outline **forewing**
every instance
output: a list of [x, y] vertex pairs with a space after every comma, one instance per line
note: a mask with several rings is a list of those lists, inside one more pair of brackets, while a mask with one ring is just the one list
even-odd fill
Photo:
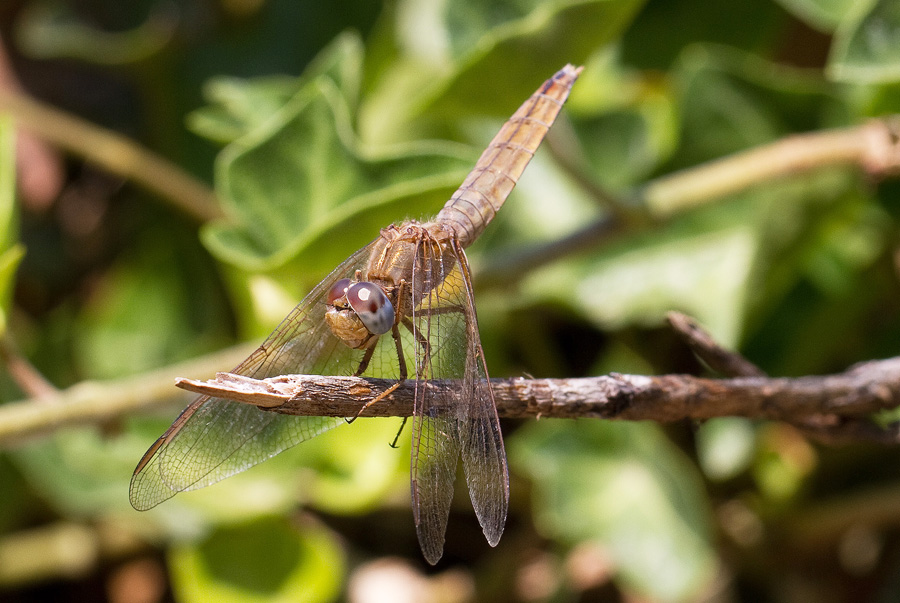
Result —
[[[209, 485], [261, 462], [296, 444], [343, 423], [343, 419], [332, 417], [304, 417], [263, 411], [254, 406], [225, 399], [200, 396], [189, 405], [161, 438], [150, 448], [137, 466], [131, 482], [130, 501], [137, 510], [149, 509], [179, 492]], [[369, 246], [351, 256], [317, 286], [292, 311], [258, 349], [231, 372], [259, 379], [286, 374], [313, 374], [350, 375], [356, 370], [362, 353], [349, 348], [333, 335], [324, 320], [326, 295], [332, 284], [340, 278], [350, 277], [368, 260]]]

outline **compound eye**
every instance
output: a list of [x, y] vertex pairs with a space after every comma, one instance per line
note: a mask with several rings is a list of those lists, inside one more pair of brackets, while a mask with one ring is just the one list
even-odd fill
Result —
[[393, 325], [395, 316], [394, 308], [382, 288], [370, 282], [358, 282], [349, 286], [346, 293], [349, 304], [367, 329], [373, 334], [380, 335], [388, 332]]
[[351, 282], [349, 278], [343, 278], [336, 282], [328, 292], [327, 299], [329, 305], [334, 305], [335, 302], [346, 294], [348, 288]]

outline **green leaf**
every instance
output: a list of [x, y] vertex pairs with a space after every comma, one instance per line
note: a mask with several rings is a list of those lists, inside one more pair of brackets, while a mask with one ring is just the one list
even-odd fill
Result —
[[673, 150], [676, 136], [676, 127], [671, 102], [657, 97], [639, 105], [606, 112], [587, 118], [579, 116], [573, 119], [573, 125], [593, 175], [610, 190], [622, 190], [635, 185], [650, 175]]
[[188, 126], [197, 133], [217, 142], [229, 143], [259, 128], [265, 127], [265, 123], [276, 115], [305, 84], [317, 77], [326, 75], [334, 81], [349, 106], [354, 107], [357, 101], [363, 50], [358, 34], [349, 32], [339, 36], [318, 54], [316, 58], [305, 70], [301, 77], [271, 76], [248, 80], [231, 77], [216, 77], [204, 84], [204, 96], [210, 105], [192, 112], [188, 117]]
[[[461, 53], [458, 64], [452, 76], [443, 82], [438, 92], [427, 106], [429, 110], [452, 115], [477, 113], [505, 117], [536, 88], [536, 84], [550, 76], [567, 63], [581, 64], [596, 50], [617, 37], [644, 2], [640, 0], [604, 0], [600, 1], [564, 1], [535, 3], [534, 8], [522, 16], [473, 33], [462, 28], [463, 19], [458, 18], [451, 20]], [[450, 2], [450, 16], [459, 4]]]
[[[291, 85], [283, 81], [274, 86], [229, 87], [234, 99], [227, 112], [235, 126], [230, 133], [247, 132], [226, 147], [217, 161], [217, 188], [230, 220], [206, 226], [202, 233], [203, 242], [220, 259], [250, 273], [277, 270], [285, 282], [296, 285], [289, 294], [298, 295], [353, 251], [374, 238], [382, 227], [402, 217], [430, 217], [465, 176], [477, 156], [475, 152], [455, 143], [424, 141], [400, 145], [371, 147], [360, 143], [354, 130], [352, 112], [357, 103], [362, 55], [359, 38], [348, 34], [338, 38], [316, 58], [301, 78], [295, 81], [296, 91], [274, 114], [271, 108], [283, 101], [282, 95]], [[254, 100], [261, 94], [267, 101]]]
[[342, 514], [357, 514], [371, 510], [383, 502], [387, 495], [408, 492], [410, 448], [409, 430], [399, 441], [397, 449], [390, 446], [396, 435], [401, 420], [369, 419], [358, 419], [350, 426], [329, 432], [303, 444], [298, 454], [298, 462], [317, 472], [308, 492], [309, 504], [329, 513]]
[[699, 43], [710, 43], [736, 49], [767, 53], [770, 47], [781, 42], [784, 36], [785, 18], [784, 12], [774, 3], [754, 0], [729, 0], [725, 6], [703, 0], [668, 0], [664, 2], [648, 2], [622, 36], [618, 43], [622, 49], [624, 63], [648, 71], [667, 72], [685, 49]]
[[856, 19], [847, 19], [837, 31], [828, 66], [828, 72], [831, 77], [837, 80], [862, 84], [895, 82], [900, 79], [900, 4], [893, 0], [865, 0], [855, 5]]
[[582, 262], [539, 270], [529, 276], [522, 287], [522, 301], [552, 301], [573, 309], [602, 328], [617, 329], [630, 325], [654, 326], [660, 324], [669, 310], [677, 309], [697, 318], [725, 345], [734, 345], [740, 338], [747, 301], [747, 289], [756, 251], [755, 231], [745, 226], [706, 232], [685, 226], [671, 231], [664, 237], [658, 232], [651, 238], [638, 238], [629, 244]]
[[220, 528], [197, 545], [184, 545], [173, 548], [168, 558], [176, 599], [186, 602], [228, 601], [232, 603], [264, 602], [269, 603], [302, 601], [312, 603], [331, 601], [337, 597], [345, 570], [343, 555], [333, 535], [323, 527], [307, 523], [295, 525], [283, 518], [263, 518], [250, 523]]
[[74, 341], [83, 374], [92, 378], [115, 378], [191, 358], [222, 346], [228, 339], [226, 328], [228, 317], [224, 292], [215, 279], [212, 263], [197, 245], [194, 232], [169, 223], [164, 227], [147, 228], [132, 242], [132, 246], [95, 286], [76, 326]]
[[783, 66], [732, 48], [713, 45], [694, 45], [684, 52], [674, 70], [680, 91], [682, 137], [680, 146], [669, 168], [678, 169], [769, 142], [787, 134], [818, 129], [826, 125], [845, 125], [848, 118], [835, 89], [823, 80], [819, 72]]
[[132, 511], [128, 502], [127, 491], [131, 471], [145, 448], [144, 441], [134, 437], [106, 438], [97, 428], [65, 429], [48, 438], [28, 444], [10, 453], [10, 457], [28, 481], [31, 487], [64, 516], [82, 518], [93, 517], [102, 512], [112, 512], [131, 515]]
[[859, 0], [778, 0], [778, 3], [791, 13], [809, 25], [825, 32], [832, 32], [844, 19], [853, 14], [855, 7], [859, 5]]
[[297, 79], [284, 76], [273, 76], [248, 80], [229, 77], [215, 77], [204, 84], [204, 98], [210, 105], [194, 111], [187, 116], [187, 126], [196, 133], [216, 142], [227, 144], [259, 127], [286, 104], [299, 88]]
[[653, 600], [674, 601], [686, 599], [704, 587], [712, 577], [715, 556], [711, 544], [710, 510], [701, 483], [690, 464], [653, 424], [641, 423], [618, 423], [595, 421], [564, 422], [548, 420], [528, 425], [511, 440], [511, 457], [520, 470], [533, 480], [535, 517], [539, 526], [546, 535], [573, 546], [586, 541], [599, 542], [610, 552], [622, 580]]
[[464, 177], [476, 157], [453, 143], [424, 142], [376, 150], [361, 148], [351, 128], [347, 106], [333, 81], [324, 75], [310, 82], [268, 123], [267, 132], [256, 131], [227, 147], [219, 159], [216, 184], [231, 221], [208, 226], [203, 232], [204, 242], [218, 258], [250, 271], [272, 270], [303, 256], [303, 270], [310, 272], [331, 268], [342, 258], [337, 251], [349, 255], [348, 239], [358, 246], [376, 236], [379, 230], [402, 213], [431, 215]]
[[437, 129], [456, 129], [459, 115], [486, 115], [504, 119], [545, 80], [567, 63], [581, 64], [596, 50], [616, 38], [643, 2], [639, 0], [556, 0], [551, 2], [512, 2], [487, 5], [477, 2], [426, 3], [401, 2], [388, 24], [372, 42], [373, 54], [379, 58], [391, 57], [391, 61], [379, 65], [368, 82], [359, 125], [362, 138], [368, 142], [406, 140], [416, 133], [409, 124], [442, 120]]

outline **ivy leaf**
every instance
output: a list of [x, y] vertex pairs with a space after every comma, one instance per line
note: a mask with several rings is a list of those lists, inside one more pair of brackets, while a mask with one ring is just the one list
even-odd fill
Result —
[[874, 2], [860, 2], [855, 9], [860, 11], [856, 19], [849, 19], [837, 30], [828, 66], [828, 73], [833, 79], [861, 84], [894, 82], [900, 79], [900, 4], [893, 0], [878, 0]]
[[321, 527], [309, 525], [297, 526], [283, 518], [273, 517], [233, 526], [219, 528], [203, 541], [194, 545], [183, 545], [172, 550], [168, 559], [176, 598], [185, 602], [228, 601], [234, 603], [303, 601], [317, 603], [334, 600], [339, 592], [343, 571], [343, 556], [332, 534]]
[[271, 271], [299, 258], [304, 272], [315, 272], [330, 268], [364, 242], [376, 237], [378, 230], [404, 214], [425, 217], [435, 212], [465, 176], [475, 159], [475, 153], [455, 143], [423, 142], [388, 148], [363, 148], [353, 132], [346, 99], [333, 79], [324, 74], [308, 82], [266, 125], [229, 145], [220, 156], [217, 168], [217, 187], [230, 221], [209, 225], [203, 232], [203, 241], [218, 258], [248, 271]]
[[710, 541], [709, 509], [701, 483], [692, 466], [653, 424], [635, 423], [543, 421], [526, 426], [512, 441], [512, 458], [521, 471], [532, 479], [537, 523], [546, 535], [573, 546], [586, 541], [600, 542], [613, 557], [624, 582], [654, 600], [682, 600], [699, 591], [711, 579], [716, 556]]

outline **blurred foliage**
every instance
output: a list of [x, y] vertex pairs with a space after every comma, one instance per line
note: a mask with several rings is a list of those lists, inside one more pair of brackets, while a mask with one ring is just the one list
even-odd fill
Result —
[[[28, 358], [59, 387], [136, 374], [265, 335], [329, 270], [391, 223], [433, 215], [457, 186], [499, 126], [542, 81], [567, 62], [587, 66], [558, 122], [509, 201], [469, 255], [477, 276], [524, 249], [550, 242], [602, 217], [638, 215], [641, 187], [653, 178], [799, 133], [851, 125], [900, 111], [900, 10], [895, 0], [743, 0], [417, 1], [169, 0], [115, 1], [10, 0], [0, 8], [0, 36], [24, 86], [36, 95], [133, 138], [215, 185], [225, 218], [199, 225], [126, 183], [101, 179], [77, 157], [68, 158], [66, 186], [49, 211], [16, 208], [12, 120], [0, 118], [0, 317]], [[504, 423], [513, 475], [511, 517], [499, 547], [486, 546], [459, 482], [444, 558], [433, 577], [418, 552], [408, 500], [408, 435], [390, 449], [399, 421], [361, 421], [335, 430], [211, 488], [180, 496], [143, 515], [127, 506], [127, 485], [138, 458], [176, 415], [179, 403], [111, 424], [64, 430], [0, 451], [0, 559], [36, 530], [74, 522], [96, 528], [104, 555], [80, 575], [50, 574], [53, 580], [9, 576], [0, 564], [0, 601], [134, 599], [115, 594], [148, 585], [165, 601], [341, 601], [362, 568], [384, 556], [403, 557], [437, 589], [447, 569], [462, 572], [482, 601], [890, 600], [898, 572], [900, 508], [896, 451], [866, 447], [820, 448], [789, 427], [739, 419], [670, 426], [549, 420]], [[667, 310], [684, 310], [774, 376], [826, 373], [866, 359], [899, 355], [900, 317], [897, 253], [900, 184], [869, 180], [859, 169], [826, 167], [763, 183], [723, 199], [631, 227], [585, 251], [514, 277], [512, 286], [476, 285], [482, 339], [492, 375], [579, 376], [618, 372], [703, 371], [662, 324]], [[129, 569], [137, 557], [167, 568], [168, 583]], [[7, 402], [26, 397], [6, 376], [1, 384]], [[392, 580], [396, 600], [411, 585]], [[107, 525], [115, 525], [119, 537], [104, 541]]]
[[5, 118], [0, 121], [0, 334], [5, 333], [8, 323], [16, 271], [24, 253], [23, 247], [17, 242], [15, 156], [15, 131], [12, 120]]

